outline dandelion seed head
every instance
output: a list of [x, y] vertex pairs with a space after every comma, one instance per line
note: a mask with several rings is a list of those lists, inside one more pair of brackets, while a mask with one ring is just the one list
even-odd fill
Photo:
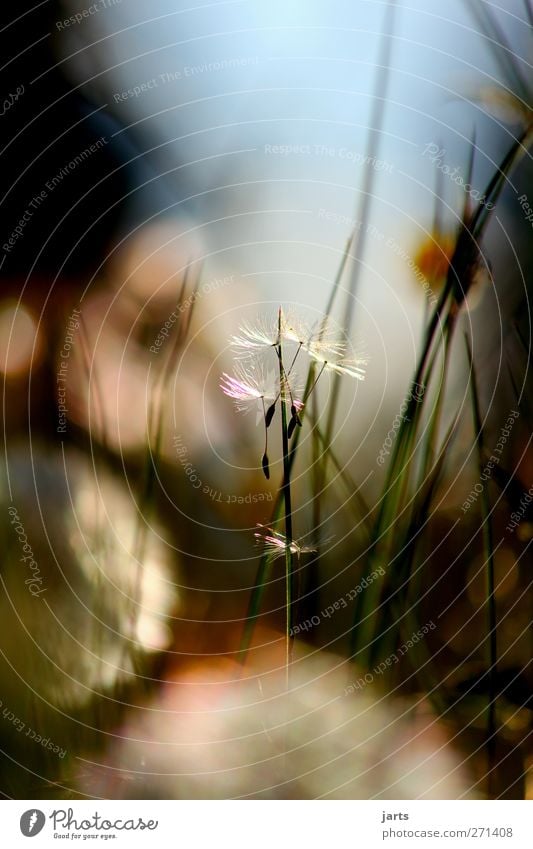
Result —
[[288, 548], [291, 553], [299, 557], [303, 554], [316, 552], [315, 548], [304, 544], [300, 541], [294, 540], [289, 544], [285, 536], [269, 527], [258, 525], [259, 529], [254, 535], [258, 544], [262, 545], [264, 550], [272, 560], [284, 556]]
[[366, 373], [365, 367], [367, 364], [367, 360], [360, 357], [359, 358], [347, 359], [346, 358], [336, 361], [329, 361], [325, 363], [325, 368], [335, 372], [339, 374], [353, 377], [361, 381], [365, 379]]
[[233, 335], [230, 339], [231, 346], [237, 356], [249, 356], [262, 350], [274, 347], [279, 344], [279, 331], [278, 324], [264, 319], [257, 319], [255, 323], [244, 322], [240, 327], [238, 335]]
[[330, 316], [324, 316], [317, 324], [314, 329], [305, 348], [310, 356], [316, 359], [322, 358], [322, 360], [338, 359], [344, 356], [346, 351], [346, 342], [342, 337], [342, 331]]
[[234, 401], [239, 412], [248, 412], [254, 409], [258, 409], [258, 416], [263, 416], [263, 403], [268, 404], [272, 403], [278, 394], [278, 383], [274, 369], [266, 371], [260, 361], [245, 364], [237, 359], [233, 375], [223, 373], [220, 384], [224, 393]]
[[367, 359], [361, 356], [350, 358], [343, 357], [339, 358], [331, 358], [326, 351], [314, 351], [309, 350], [309, 355], [315, 360], [322, 365], [323, 369], [327, 371], [332, 371], [339, 374], [349, 376], [361, 380], [365, 380]]
[[302, 346], [306, 346], [309, 342], [312, 336], [312, 332], [309, 326], [296, 313], [292, 312], [287, 314], [282, 313], [282, 320], [281, 335], [284, 340], [295, 343]]

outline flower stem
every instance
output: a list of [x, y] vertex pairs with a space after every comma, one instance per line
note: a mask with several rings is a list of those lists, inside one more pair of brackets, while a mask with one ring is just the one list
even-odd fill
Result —
[[281, 398], [281, 418], [283, 465], [283, 480], [282, 491], [285, 511], [285, 531], [286, 545], [285, 549], [286, 633], [286, 675], [287, 689], [289, 689], [289, 670], [292, 662], [293, 646], [292, 622], [293, 616], [293, 555], [292, 548], [293, 538], [291, 492], [291, 469], [289, 453], [289, 444], [287, 424], [286, 388], [287, 380], [283, 364], [281, 337], [282, 312], [280, 307], [279, 312], [279, 332], [277, 353], [279, 362]]

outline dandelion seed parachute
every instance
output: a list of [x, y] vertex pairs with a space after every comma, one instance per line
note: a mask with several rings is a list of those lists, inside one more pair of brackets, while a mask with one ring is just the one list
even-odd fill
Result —
[[342, 332], [336, 325], [331, 316], [324, 316], [318, 323], [307, 343], [304, 347], [308, 354], [316, 359], [338, 359], [344, 356], [346, 351], [346, 341], [341, 338]]
[[294, 540], [289, 544], [285, 536], [271, 528], [258, 525], [259, 529], [254, 535], [258, 544], [263, 544], [265, 550], [270, 558], [273, 559], [284, 556], [287, 549], [293, 554], [299, 557], [304, 553], [316, 553], [316, 548], [302, 544], [302, 542]]
[[264, 349], [271, 348], [279, 345], [279, 331], [277, 323], [271, 323], [264, 320], [258, 319], [255, 324], [245, 322], [241, 325], [239, 335], [235, 335], [230, 338], [231, 345], [236, 354], [242, 356], [249, 356]]
[[270, 404], [275, 400], [278, 392], [277, 382], [273, 370], [266, 373], [260, 363], [253, 363], [246, 366], [238, 360], [235, 365], [234, 375], [223, 373], [220, 384], [224, 393], [235, 401], [237, 409], [243, 413], [257, 407], [257, 402], [266, 401]]
[[323, 365], [324, 369], [332, 371], [342, 375], [346, 375], [364, 381], [366, 372], [364, 367], [367, 365], [367, 360], [362, 358], [330, 360], [323, 354], [319, 354], [315, 352], [309, 352], [311, 357]]

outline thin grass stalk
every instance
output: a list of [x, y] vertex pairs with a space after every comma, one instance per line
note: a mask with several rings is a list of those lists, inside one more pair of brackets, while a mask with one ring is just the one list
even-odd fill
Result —
[[[389, 81], [396, 0], [389, 0], [385, 13], [385, 19], [380, 41], [380, 53], [373, 97], [366, 148], [367, 160], [377, 154], [383, 125], [386, 97]], [[354, 247], [353, 251], [354, 263], [343, 319], [343, 324], [346, 334], [350, 335], [352, 327], [355, 301], [366, 243], [367, 233], [366, 228], [358, 227], [353, 239]], [[355, 220], [365, 224], [369, 218], [373, 199], [374, 169], [367, 168], [361, 190], [359, 207]], [[333, 377], [331, 395], [325, 431], [326, 445], [331, 444], [340, 390], [340, 376], [337, 372]], [[322, 496], [328, 459], [326, 451], [320, 476], [317, 476], [314, 506], [316, 528], [321, 526], [321, 516]], [[328, 315], [333, 306], [333, 297], [328, 304]], [[319, 569], [317, 553], [317, 563], [315, 569]]]
[[[381, 39], [375, 87], [372, 100], [372, 108], [366, 145], [366, 152], [368, 160], [379, 151], [379, 142], [383, 125], [384, 109], [389, 79], [396, 0], [389, 0], [385, 13], [385, 19]], [[322, 451], [323, 463], [317, 468], [314, 479], [313, 522], [317, 552], [313, 565], [314, 574], [318, 575], [320, 568], [320, 548], [319, 529], [322, 524], [322, 502], [328, 462], [328, 451], [331, 444], [340, 391], [340, 374], [334, 374], [325, 433], [325, 444]], [[346, 334], [350, 335], [352, 326], [355, 301], [366, 243], [366, 229], [359, 227], [352, 236], [354, 261], [353, 269], [343, 317], [343, 323]], [[356, 213], [356, 221], [365, 222], [369, 219], [373, 196], [374, 170], [368, 167], [361, 190], [359, 208]], [[331, 294], [326, 310], [326, 315], [330, 315], [338, 289], [336, 285]]]
[[[385, 109], [384, 108], [389, 81], [396, 0], [389, 0], [385, 15], [385, 20], [381, 40], [375, 88], [373, 95], [369, 130], [366, 147], [366, 158], [369, 159], [379, 153], [379, 143], [382, 130]], [[352, 327], [355, 299], [362, 267], [362, 259], [365, 251], [367, 234], [366, 228], [359, 227], [354, 238], [354, 262], [343, 320], [343, 325], [348, 336]], [[375, 177], [374, 169], [368, 168], [365, 173], [361, 194], [360, 206], [357, 220], [365, 224], [369, 218], [373, 199], [373, 185]], [[333, 380], [332, 397], [328, 413], [328, 419], [325, 433], [329, 443], [333, 430], [341, 375], [335, 374]]]
[[[398, 632], [409, 634], [415, 629], [409, 624], [417, 619], [413, 612], [415, 604], [410, 602], [410, 596], [418, 599], [415, 583], [409, 576], [413, 574], [413, 563], [416, 557], [418, 533], [427, 524], [432, 498], [440, 482], [447, 450], [457, 431], [459, 416], [458, 414], [448, 428], [430, 477], [423, 492], [419, 494], [410, 523], [405, 532], [397, 540], [398, 555], [390, 562], [394, 569], [396, 590], [388, 601], [389, 609], [385, 615], [385, 602], [380, 606], [379, 611], [381, 628], [379, 644], [382, 655], [394, 653], [396, 642], [396, 632], [393, 625], [387, 625], [389, 621], [398, 622]], [[409, 659], [420, 683], [428, 694], [438, 713], [443, 715], [447, 708], [445, 701], [441, 696], [441, 686], [431, 676], [431, 656], [422, 641], [410, 650]], [[369, 646], [365, 646], [369, 651], [371, 666], [376, 662], [375, 654]], [[420, 583], [420, 574], [417, 570], [417, 583]]]
[[[238, 659], [240, 663], [244, 664], [250, 645], [256, 623], [260, 613], [261, 602], [272, 563], [267, 550], [264, 550], [261, 554], [253, 588], [248, 606], [242, 635], [240, 643]], [[283, 483], [275, 496], [272, 512], [271, 524], [275, 526], [281, 516], [284, 505], [283, 492]], [[294, 434], [289, 452], [288, 464], [289, 480], [291, 477], [302, 429], [298, 427]], [[308, 374], [305, 393], [313, 383], [314, 364], [312, 364]], [[299, 415], [303, 418], [304, 411], [302, 410]]]
[[[490, 502], [487, 486], [484, 486], [480, 497], [483, 527], [483, 542], [486, 567], [486, 591], [488, 642], [488, 700], [487, 723], [487, 758], [488, 762], [487, 783], [487, 798], [495, 798], [496, 762], [496, 743], [497, 737], [496, 724], [497, 678], [497, 617], [495, 595], [494, 551]], [[484, 442], [483, 425], [481, 417], [476, 373], [470, 341], [466, 336], [466, 342], [470, 373], [470, 383], [479, 473], [482, 474], [484, 463]]]
[[[430, 359], [438, 320], [437, 311], [445, 306], [439, 302], [428, 328], [424, 350], [412, 384], [405, 415], [400, 425], [394, 446], [376, 521], [371, 539], [369, 556], [368, 575], [373, 571], [377, 560], [386, 559], [385, 567], [389, 566], [387, 551], [388, 542], [386, 535], [397, 518], [400, 507], [400, 500], [408, 482], [410, 456], [411, 448], [416, 437], [424, 403], [425, 394], [421, 401], [416, 400], [414, 387], [422, 383], [426, 387], [439, 345]], [[367, 654], [371, 649], [371, 642], [376, 623], [376, 609], [386, 581], [385, 576], [372, 582], [356, 603], [350, 643], [352, 656], [365, 652], [359, 662], [368, 662]]]
[[[435, 194], [435, 204], [433, 213], [432, 234], [440, 235], [443, 231], [442, 216], [442, 209], [443, 205], [442, 198], [443, 194], [442, 190], [443, 180], [443, 175], [441, 170], [437, 168], [436, 172], [434, 196]], [[428, 298], [424, 296], [424, 308], [422, 324], [421, 340], [421, 344], [424, 345], [425, 334], [431, 311], [430, 302]], [[434, 285], [436, 281], [432, 278], [429, 283]], [[442, 148], [441, 143], [438, 148]]]
[[426, 479], [429, 474], [430, 468], [435, 461], [436, 449], [438, 442], [438, 435], [444, 403], [445, 395], [445, 387], [451, 350], [451, 334], [449, 331], [444, 337], [444, 349], [442, 373], [443, 375], [441, 384], [440, 384], [428, 425], [425, 449], [421, 465], [420, 484]]
[[497, 170], [489, 182], [485, 195], [486, 199], [485, 203], [478, 206], [472, 222], [472, 232], [479, 239], [484, 228], [491, 213], [492, 209], [489, 205], [489, 200], [493, 205], [499, 196], [505, 183], [506, 176], [510, 169], [514, 165], [526, 154], [531, 143], [533, 132], [533, 123], [529, 122], [510, 148], [500, 164]]
[[[435, 492], [440, 482], [444, 467], [444, 463], [447, 449], [456, 432], [459, 417], [457, 415], [449, 427], [433, 467], [431, 471], [417, 489], [417, 495], [414, 501], [409, 523], [403, 533], [400, 531], [397, 536], [396, 547], [399, 553], [391, 562], [394, 567], [394, 578], [393, 591], [396, 598], [391, 602], [391, 606], [403, 607], [405, 597], [405, 606], [408, 607], [409, 595], [416, 591], [413, 587], [413, 565], [416, 553], [417, 541], [421, 530], [427, 526], [430, 516], [431, 503]], [[381, 606], [381, 621], [387, 620], [391, 617], [385, 612], [386, 602]]]
[[320, 510], [320, 500], [318, 496], [321, 478], [320, 468], [321, 456], [320, 441], [318, 431], [318, 392], [312, 395], [311, 402], [312, 430], [312, 491], [313, 495], [312, 516], [313, 540], [317, 553], [306, 566], [305, 597], [309, 600], [306, 605], [305, 617], [311, 619], [318, 610], [318, 600], [317, 596], [319, 583], [319, 554], [321, 539]]
[[[441, 307], [444, 312], [445, 304], [439, 301], [427, 334], [426, 344], [411, 388], [405, 416], [402, 420], [394, 447], [384, 489], [384, 495], [381, 500], [372, 541], [368, 573], [372, 572], [376, 559], [385, 559], [388, 567], [388, 531], [397, 522], [401, 505], [407, 494], [410, 477], [410, 465], [413, 460], [414, 444], [418, 431], [428, 387], [442, 340], [446, 340], [445, 345], [449, 348], [456, 315], [450, 308], [445, 319], [443, 332], [438, 343], [434, 348], [434, 335], [439, 322], [437, 313]], [[386, 576], [371, 583], [356, 605], [352, 633], [351, 644], [352, 654], [356, 653], [358, 643], [363, 646], [363, 650], [371, 651], [372, 636], [377, 620], [375, 611], [387, 580]], [[427, 389], [421, 401], [417, 400], [414, 387], [421, 384]]]
[[[413, 670], [417, 672], [417, 677], [425, 691], [430, 694], [430, 698], [439, 714], [445, 713], [446, 705], [441, 693], [441, 688], [438, 681], [433, 677], [432, 672], [431, 656], [423, 641], [414, 645], [409, 654], [409, 659]], [[412, 556], [407, 558], [407, 573], [409, 577], [406, 593], [405, 614], [406, 634], [412, 633], [416, 628], [420, 620], [414, 612], [417, 602], [422, 596], [422, 565], [415, 569], [413, 568], [417, 554], [418, 548], [415, 537], [411, 550]], [[432, 498], [440, 482], [444, 466], [445, 456], [457, 432], [460, 417], [458, 413], [451, 423], [444, 438], [434, 465], [431, 479], [428, 485], [427, 511], [428, 515]], [[413, 529], [415, 524], [420, 528], [425, 526], [425, 521], [422, 509], [412, 523]], [[422, 562], [427, 562], [429, 555]]]
[[[391, 527], [395, 527], [402, 512], [401, 505], [405, 502], [404, 511], [411, 507], [407, 499], [414, 449], [428, 388], [442, 341], [446, 339], [445, 346], [449, 348], [455, 317], [450, 309], [446, 316], [443, 331], [438, 344], [434, 345], [433, 327], [428, 328], [428, 338], [409, 396], [406, 413], [401, 423], [394, 447], [384, 489], [384, 495], [381, 500], [371, 543], [368, 574], [373, 571], [376, 560], [384, 560], [387, 568], [391, 566], [388, 548], [391, 542], [387, 535]], [[372, 582], [356, 604], [351, 640], [351, 651], [354, 656], [359, 644], [360, 648], [358, 653], [365, 652], [359, 662], [370, 662], [368, 655], [372, 653], [372, 636], [381, 617], [377, 611], [384, 588], [389, 581], [386, 575]], [[421, 383], [426, 389], [422, 399], [418, 401], [413, 387]], [[396, 549], [398, 541], [396, 537], [394, 543]]]
[[[453, 330], [453, 322], [449, 322], [446, 327], [443, 337], [444, 352], [442, 370], [442, 376], [425, 431], [425, 442], [418, 479], [415, 484], [415, 493], [421, 492], [424, 486], [429, 485], [431, 489], [436, 483], [435, 477], [432, 484], [431, 465], [434, 471], [442, 463], [442, 451], [436, 461], [435, 457], [439, 425], [445, 397], [446, 380], [451, 349], [451, 338]], [[414, 497], [409, 500], [410, 466], [417, 465], [414, 454], [417, 446], [412, 447], [418, 431], [418, 422], [415, 422], [406, 445], [407, 452], [412, 451], [406, 463], [406, 469], [400, 481], [398, 503], [405, 506], [403, 510], [407, 511], [413, 505], [412, 514], [417, 512]], [[436, 351], [428, 366], [427, 380], [434, 372], [436, 356], [440, 351]]]
[[[417, 438], [423, 410], [440, 348], [443, 344], [445, 349], [444, 359], [446, 365], [451, 347], [451, 341], [457, 317], [449, 294], [449, 305], [442, 304], [442, 310], [445, 316], [441, 335], [436, 343], [434, 336], [438, 322], [428, 328], [428, 336], [423, 354], [409, 395], [407, 411], [401, 423], [394, 448], [384, 490], [385, 494], [381, 500], [372, 542], [369, 572], [374, 568], [375, 560], [385, 560], [387, 567], [391, 566], [389, 548], [391, 541], [387, 535], [392, 527], [396, 528], [400, 517], [411, 508], [413, 501], [408, 496]], [[371, 584], [356, 606], [354, 624], [359, 618], [359, 644], [371, 653], [372, 637], [379, 619], [383, 618], [374, 612], [389, 580], [386, 575]], [[433, 415], [442, 402], [444, 387], [443, 381], [434, 404]], [[422, 462], [420, 479], [415, 491], [421, 487], [429, 471]], [[421, 401], [417, 399], [414, 388], [417, 384], [425, 386], [425, 391]], [[352, 634], [352, 653], [356, 652], [358, 636], [354, 627]], [[433, 439], [433, 427], [430, 419], [427, 452]], [[393, 545], [398, 550], [398, 538], [395, 530]], [[365, 654], [363, 658], [365, 662], [370, 662]], [[404, 522], [409, 520], [403, 515]], [[441, 306], [439, 302], [436, 313]]]
[[[478, 242], [488, 221], [491, 209], [485, 204], [480, 204], [470, 216], [466, 207], [462, 226], [448, 272], [446, 282], [427, 329], [424, 347], [412, 382], [406, 417], [402, 422], [395, 442], [376, 522], [368, 572], [373, 569], [376, 556], [376, 548], [383, 536], [392, 525], [394, 517], [390, 510], [390, 499], [402, 470], [402, 461], [405, 455], [405, 440], [409, 441], [410, 420], [421, 413], [424, 402], [418, 404], [414, 397], [413, 388], [420, 383], [427, 385], [431, 371], [428, 367], [437, 331], [442, 321], [451, 336], [459, 306], [468, 290], [468, 283], [463, 274], [468, 270], [474, 245]], [[360, 604], [356, 605], [351, 641], [352, 657], [356, 652], [358, 642], [368, 647], [370, 640], [368, 634], [373, 607], [382, 591], [382, 580], [373, 582], [360, 599]], [[502, 160], [498, 169], [489, 182], [484, 196], [494, 204], [501, 192], [507, 173], [524, 152], [529, 142], [533, 127], [526, 127]], [[364, 632], [362, 641], [358, 640], [360, 631]], [[472, 156], [468, 170], [472, 171], [473, 161]], [[365, 608], [370, 608], [371, 613], [365, 615]], [[367, 622], [367, 627], [363, 629], [362, 620]]]
[[354, 228], [347, 239], [339, 267], [335, 276], [324, 314], [326, 317], [331, 315], [334, 304], [347, 263], [350, 254], [350, 250], [355, 239], [358, 228]]
[[282, 328], [282, 312], [280, 307], [278, 315], [279, 342], [277, 350], [279, 363], [281, 398], [281, 418], [283, 469], [283, 483], [282, 488], [284, 507], [285, 533], [285, 594], [286, 616], [286, 685], [289, 690], [290, 678], [290, 668], [293, 657], [293, 643], [294, 639], [292, 627], [293, 623], [293, 554], [292, 550], [293, 536], [291, 492], [291, 468], [289, 460], [289, 448], [286, 393], [287, 395], [287, 381], [284, 369], [281, 338]]
[[[412, 557], [408, 556], [405, 560], [405, 569], [401, 569], [400, 581], [407, 582], [405, 594], [408, 608], [412, 583], [418, 589], [420, 582], [420, 574], [417, 581], [413, 581], [413, 564], [415, 559], [416, 545], [416, 536], [421, 526], [426, 523], [431, 504], [431, 497], [438, 483], [442, 469], [445, 449], [453, 435], [455, 427], [454, 421], [441, 447], [437, 454], [438, 433], [445, 396], [446, 383], [451, 347], [451, 334], [452, 328], [450, 327], [444, 337], [443, 377], [438, 389], [427, 427], [423, 457], [420, 466], [420, 474], [414, 492], [421, 493], [427, 486], [427, 495], [422, 501], [422, 509], [414, 502], [407, 538], [413, 537]], [[404, 503], [408, 498], [407, 485], [409, 475], [405, 474], [405, 480], [400, 499], [400, 503]], [[410, 617], [409, 625], [415, 628], [419, 624], [414, 615]], [[431, 374], [434, 367], [433, 362], [428, 368]], [[410, 507], [412, 502], [407, 502], [406, 509]], [[410, 546], [408, 553], [412, 552]], [[401, 632], [401, 626], [397, 629]]]
[[[457, 285], [456, 274], [456, 260], [458, 251], [456, 247], [446, 282], [426, 331], [424, 346], [412, 384], [411, 389], [421, 382], [420, 374], [425, 373], [437, 331], [442, 321], [449, 320], [449, 313], [454, 301], [452, 296]], [[250, 645], [253, 632], [260, 611], [260, 607], [271, 563], [266, 551], [260, 557], [253, 590], [250, 597], [239, 653], [239, 661], [243, 663]], [[489, 182], [486, 194], [487, 200], [494, 202], [499, 195], [504, 184], [505, 176], [515, 160], [524, 152], [532, 127], [527, 127], [502, 160], [498, 170]], [[387, 481], [384, 489], [385, 495], [381, 501], [373, 535], [373, 545], [382, 535], [384, 503], [396, 475], [397, 453], [402, 446], [403, 421], [394, 448], [387, 475]], [[339, 269], [337, 273], [327, 305], [326, 316], [331, 313], [355, 235], [355, 230], [347, 241]], [[486, 205], [479, 205], [470, 222], [474, 233], [481, 233], [485, 226], [490, 213]], [[293, 437], [289, 455], [289, 466], [292, 471], [299, 445], [301, 429], [297, 428]], [[272, 525], [279, 520], [283, 505], [281, 488], [275, 498], [272, 514]], [[311, 363], [309, 368], [304, 396], [306, 398], [315, 379], [315, 364]], [[421, 406], [414, 402], [411, 406], [411, 416], [416, 412], [416, 407]], [[305, 414], [301, 411], [300, 418]]]
[[328, 452], [331, 463], [350, 497], [346, 503], [351, 506], [352, 497], [358, 504], [358, 511], [352, 510], [354, 518], [358, 521], [364, 535], [366, 544], [370, 543], [370, 538], [365, 526], [360, 519], [370, 517], [370, 508], [360, 491], [360, 487], [354, 480], [346, 468], [342, 466], [336, 454], [330, 446], [326, 448], [326, 439], [320, 428], [314, 418], [313, 426], [322, 450]]
[[[389, 515], [385, 522], [389, 522], [395, 516], [400, 515], [411, 506], [412, 500], [408, 501], [409, 488], [411, 480], [411, 470], [416, 477], [416, 450], [419, 444], [418, 435], [419, 428], [422, 422], [422, 415], [417, 415], [418, 407], [414, 407], [415, 415], [413, 419], [405, 416], [406, 432], [403, 449], [398, 458], [398, 462], [401, 472], [398, 476], [398, 486], [391, 492], [391, 496], [387, 500], [387, 507]], [[420, 474], [415, 492], [421, 487], [428, 473], [428, 464], [431, 454], [431, 449], [437, 422], [436, 414], [442, 403], [443, 394], [441, 385], [438, 390], [426, 431], [426, 443], [424, 456], [420, 464]], [[440, 345], [435, 349], [428, 365], [424, 378], [424, 386], [428, 387], [440, 350]], [[443, 370], [445, 375], [450, 347], [450, 338], [452, 325], [447, 325], [442, 337], [445, 350]], [[400, 505], [405, 505], [402, 511]]]

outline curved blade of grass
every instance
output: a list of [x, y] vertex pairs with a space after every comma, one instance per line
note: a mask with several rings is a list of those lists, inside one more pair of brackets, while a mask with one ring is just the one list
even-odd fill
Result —
[[503, 188], [508, 173], [513, 165], [517, 164], [521, 157], [526, 154], [531, 142], [533, 135], [533, 124], [529, 124], [517, 138], [501, 162], [497, 170], [491, 179], [484, 194], [487, 200], [484, 204], [480, 204], [477, 209], [472, 222], [472, 231], [477, 238], [480, 238], [493, 209], [487, 209], [488, 202], [495, 204]]
[[[407, 494], [411, 474], [414, 468], [414, 445], [418, 432], [427, 391], [418, 402], [412, 389], [405, 414], [400, 425], [387, 476], [383, 495], [379, 507], [376, 523], [371, 536], [370, 553], [366, 576], [370, 575], [379, 564], [385, 567], [385, 574], [372, 582], [356, 601], [354, 612], [354, 622], [350, 644], [352, 655], [359, 654], [359, 663], [370, 662], [364, 653], [372, 643], [372, 639], [380, 618], [377, 612], [380, 598], [391, 579], [387, 576], [390, 570], [392, 554], [390, 547], [398, 550], [398, 539], [397, 526], [402, 513], [401, 505]], [[433, 367], [438, 351], [438, 346], [427, 364], [427, 370], [418, 376], [424, 379], [424, 386], [428, 385]], [[446, 322], [445, 336], [451, 334], [453, 329], [453, 318], [448, 314]], [[395, 533], [391, 540], [389, 533], [393, 528]], [[408, 510], [411, 502], [408, 502], [404, 509]], [[407, 515], [402, 521], [408, 521]]]
[[[386, 8], [383, 28], [380, 40], [380, 52], [377, 64], [378, 70], [372, 100], [372, 107], [365, 153], [368, 160], [379, 152], [380, 142], [384, 118], [386, 99], [390, 76], [390, 67], [396, 7], [396, 0], [389, 0]], [[362, 260], [366, 247], [367, 227], [358, 227], [354, 237], [354, 263], [343, 318], [344, 331], [349, 337], [352, 327], [355, 299], [362, 267]], [[373, 185], [376, 177], [374, 169], [367, 168], [360, 194], [360, 205], [356, 215], [356, 221], [366, 224], [370, 216], [373, 197]], [[337, 373], [334, 376], [325, 435], [330, 443], [335, 419], [341, 375]], [[333, 305], [332, 301], [328, 306], [328, 314]]]
[[[410, 662], [424, 691], [430, 694], [430, 699], [439, 713], [444, 713], [447, 708], [445, 700], [441, 694], [442, 688], [439, 684], [439, 680], [433, 675], [432, 670], [431, 656], [423, 641], [413, 647], [410, 653]], [[407, 565], [408, 584], [406, 589], [405, 616], [406, 631], [409, 636], [420, 626], [420, 621], [415, 612], [418, 603], [422, 596], [422, 564], [417, 568], [413, 568], [416, 560], [418, 545], [414, 544], [412, 551], [412, 559]], [[433, 479], [430, 484], [430, 500], [427, 512], [428, 521], [431, 501], [442, 479], [445, 458], [456, 435], [461, 413], [458, 412], [449, 427], [441, 446], [434, 467]], [[400, 625], [400, 634], [402, 629]]]
[[[372, 105], [365, 151], [368, 160], [379, 152], [389, 80], [396, 7], [396, 0], [389, 0], [386, 7], [383, 27], [380, 39], [376, 78], [372, 99]], [[345, 333], [349, 338], [352, 327], [356, 294], [358, 288], [367, 238], [367, 226], [358, 227], [354, 240], [354, 262], [343, 317], [343, 325]], [[321, 526], [322, 501], [328, 456], [326, 452], [323, 464], [317, 467], [314, 479], [313, 523], [316, 535], [315, 542], [318, 551], [320, 547], [318, 530]], [[376, 175], [373, 168], [367, 168], [361, 189], [359, 208], [356, 214], [356, 220], [366, 225], [370, 216], [373, 198], [373, 186]], [[325, 432], [326, 445], [331, 445], [339, 398], [341, 375], [334, 373]], [[319, 556], [317, 555], [313, 568], [318, 574], [319, 568]], [[332, 302], [327, 309], [333, 307]]]
[[[330, 460], [340, 479], [343, 483], [348, 493], [352, 497], [358, 502], [359, 509], [359, 513], [354, 512], [354, 518], [361, 520], [361, 516], [366, 517], [370, 516], [371, 511], [369, 506], [361, 493], [359, 485], [354, 480], [346, 468], [342, 466], [336, 454], [331, 447], [331, 445], [327, 446], [326, 439], [320, 428], [315, 423], [318, 439], [324, 452], [327, 451]], [[370, 539], [368, 534], [366, 536], [367, 542]], [[360, 527], [365, 528], [364, 524]]]
[[[366, 628], [360, 640], [367, 639], [366, 650], [371, 664], [375, 663], [388, 647], [395, 642], [407, 605], [410, 589], [417, 544], [423, 530], [429, 522], [432, 500], [442, 477], [447, 450], [457, 427], [458, 417], [456, 417], [449, 428], [432, 471], [418, 491], [412, 507], [412, 511], [403, 532], [401, 526], [395, 529], [395, 548], [398, 553], [390, 562], [390, 575], [387, 584], [390, 594], [386, 600], [380, 603], [379, 594], [376, 600], [377, 609], [372, 617], [373, 628]], [[372, 639], [374, 634], [388, 634], [388, 639], [384, 641], [381, 635], [379, 642]], [[392, 614], [393, 609], [399, 612], [397, 618]], [[387, 625], [392, 621], [393, 625]]]
[[[378, 546], [389, 530], [393, 527], [397, 508], [397, 489], [405, 462], [407, 447], [412, 443], [417, 424], [412, 419], [419, 419], [424, 403], [417, 403], [414, 390], [417, 385], [430, 383], [431, 371], [427, 369], [431, 361], [430, 356], [435, 344], [439, 344], [436, 334], [443, 318], [445, 327], [451, 334], [457, 313], [455, 298], [457, 293], [462, 300], [469, 287], [467, 275], [472, 271], [473, 253], [488, 221], [491, 211], [483, 204], [479, 204], [472, 216], [463, 223], [448, 271], [446, 282], [427, 329], [424, 347], [412, 382], [406, 415], [400, 426], [394, 447], [374, 531], [368, 573], [372, 572], [380, 553]], [[351, 643], [353, 654], [358, 644], [369, 645], [372, 630], [369, 619], [382, 591], [383, 579], [373, 582], [361, 596], [355, 611]], [[489, 182], [485, 196], [494, 203], [501, 192], [506, 175], [523, 151], [531, 131], [530, 127], [516, 140], [502, 160], [498, 169]], [[368, 622], [360, 641], [357, 634], [358, 624], [362, 621]], [[364, 613], [370, 606], [370, 614]]]

